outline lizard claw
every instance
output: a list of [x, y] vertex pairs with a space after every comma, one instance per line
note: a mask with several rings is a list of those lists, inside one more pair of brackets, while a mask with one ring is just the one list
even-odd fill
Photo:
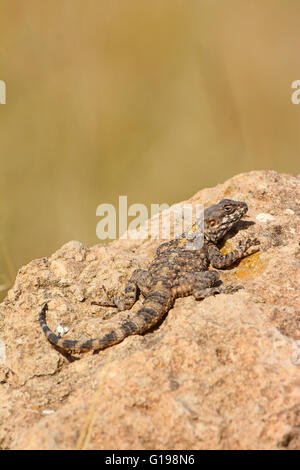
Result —
[[239, 290], [240, 290], [245, 288], [241, 285], [228, 285], [228, 286], [223, 287], [221, 292], [224, 293], [233, 293], [238, 291]]
[[248, 239], [246, 243], [246, 248], [245, 253], [246, 255], [250, 255], [255, 253], [258, 251], [260, 251], [259, 244], [260, 246], [260, 241], [256, 238], [252, 239]]
[[260, 244], [260, 242], [257, 238], [253, 238], [253, 239], [250, 238], [246, 240], [246, 248], [248, 248], [252, 246], [256, 246]]
[[111, 297], [104, 285], [102, 285], [102, 287], [105, 293], [109, 300], [110, 301], [92, 301], [91, 304], [94, 305], [100, 306], [113, 307], [117, 307], [116, 302], [115, 304], [115, 299]]
[[[242, 249], [245, 255], [248, 255], [256, 252], [260, 250], [259, 249], [258, 245], [260, 245], [260, 242], [258, 238], [249, 238], [245, 240], [240, 240], [239, 245], [240, 249]], [[249, 248], [252, 248], [250, 251]]]

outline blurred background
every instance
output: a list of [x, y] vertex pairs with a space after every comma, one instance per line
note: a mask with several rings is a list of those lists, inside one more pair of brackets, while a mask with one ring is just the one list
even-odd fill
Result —
[[0, 284], [2, 298], [13, 282], [18, 269], [32, 259], [50, 255], [65, 242], [77, 239], [89, 246], [100, 243], [96, 236], [96, 207], [103, 202], [118, 205], [118, 195], [128, 195], [128, 204], [175, 203], [188, 198], [203, 187], [213, 186], [238, 173], [256, 169], [272, 169], [280, 172], [299, 173], [300, 127], [300, 106], [291, 103], [291, 82], [300, 78], [300, 0], [53, 0], [49, 3], [38, 0], [0, 0], [0, 79], [5, 81], [7, 89], [6, 105], [0, 105]]

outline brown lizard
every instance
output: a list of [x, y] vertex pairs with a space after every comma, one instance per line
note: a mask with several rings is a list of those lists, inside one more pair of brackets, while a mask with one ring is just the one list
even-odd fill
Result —
[[[225, 199], [208, 208], [204, 212], [204, 241], [201, 249], [191, 250], [186, 247], [187, 238], [185, 234], [159, 246], [148, 270], [135, 269], [125, 288], [125, 293], [122, 299], [108, 297], [110, 301], [92, 302], [97, 305], [118, 307], [116, 312], [131, 309], [137, 299], [139, 291], [145, 297], [141, 308], [129, 319], [125, 320], [118, 326], [99, 338], [83, 340], [74, 340], [64, 339], [54, 334], [46, 324], [45, 316], [49, 306], [44, 305], [39, 315], [39, 322], [49, 342], [61, 349], [69, 351], [80, 352], [103, 349], [120, 342], [129, 335], [142, 334], [158, 324], [174, 304], [176, 298], [193, 295], [196, 300], [222, 293], [232, 293], [243, 287], [239, 286], [220, 286], [219, 273], [214, 270], [209, 270], [209, 266], [219, 269], [230, 267], [237, 261], [259, 250], [258, 246], [260, 242], [256, 239], [248, 239], [240, 244], [237, 249], [227, 254], [221, 254], [218, 244], [235, 223], [240, 220], [249, 208], [246, 203]], [[195, 232], [196, 225], [194, 225], [189, 233]]]

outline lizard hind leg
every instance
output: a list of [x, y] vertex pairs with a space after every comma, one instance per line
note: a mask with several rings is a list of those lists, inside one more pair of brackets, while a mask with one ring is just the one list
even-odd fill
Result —
[[203, 298], [203, 292], [207, 293], [207, 295], [210, 291], [213, 296], [213, 288], [215, 293], [218, 287], [214, 287], [219, 281], [219, 272], [212, 270], [207, 270], [209, 271], [186, 273], [178, 277], [172, 287], [172, 295], [174, 298], [187, 296], [192, 294], [197, 299], [199, 293], [199, 298]]
[[224, 286], [223, 285], [219, 286], [208, 287], [204, 288], [200, 285], [196, 285], [193, 290], [193, 295], [196, 300], [200, 300], [210, 296], [225, 293], [223, 294], [234, 293], [241, 289], [244, 289], [244, 287], [240, 285], [230, 285], [232, 284]]
[[210, 296], [219, 294], [224, 293], [233, 293], [244, 288], [240, 285], [220, 285], [219, 278], [219, 273], [214, 270], [210, 270], [202, 273], [203, 277], [202, 280], [199, 276], [195, 278], [195, 281], [192, 288], [192, 294], [196, 300], [200, 300]]
[[203, 277], [198, 276], [195, 280], [192, 291], [192, 294], [196, 300], [199, 300], [209, 296], [219, 294], [220, 292], [220, 288], [218, 285], [220, 276], [218, 272], [214, 270], [209, 270], [201, 273]]
[[193, 290], [192, 294], [196, 300], [200, 300], [205, 298], [209, 296], [215, 295], [220, 293], [220, 288], [216, 287], [211, 287], [203, 288], [200, 286], [196, 286]]

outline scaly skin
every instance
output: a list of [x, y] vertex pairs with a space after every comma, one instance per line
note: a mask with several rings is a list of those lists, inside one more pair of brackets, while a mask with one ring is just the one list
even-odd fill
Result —
[[[247, 203], [225, 199], [207, 209], [204, 213], [204, 242], [201, 249], [192, 250], [187, 248], [187, 239], [185, 235], [160, 245], [157, 250], [156, 254], [147, 271], [139, 269], [135, 270], [128, 282], [122, 299], [110, 298], [108, 302], [92, 303], [103, 306], [117, 306], [116, 312], [131, 309], [137, 299], [139, 290], [144, 296], [143, 305], [137, 313], [133, 314], [131, 319], [123, 321], [120, 325], [99, 338], [84, 340], [69, 340], [61, 338], [53, 333], [46, 324], [45, 316], [48, 308], [46, 303], [39, 314], [39, 322], [49, 342], [61, 349], [68, 351], [81, 352], [93, 350], [101, 350], [120, 342], [127, 336], [146, 332], [160, 322], [164, 316], [173, 306], [176, 298], [191, 295], [197, 300], [221, 293], [232, 293], [243, 287], [239, 286], [219, 286], [219, 273], [213, 270], [209, 270], [209, 266], [219, 269], [230, 267], [237, 261], [259, 250], [259, 241], [255, 239], [248, 239], [245, 243], [241, 243], [237, 249], [225, 255], [221, 254], [217, 245], [236, 222], [241, 219], [248, 209]], [[195, 233], [198, 226], [194, 225], [189, 233]]]

